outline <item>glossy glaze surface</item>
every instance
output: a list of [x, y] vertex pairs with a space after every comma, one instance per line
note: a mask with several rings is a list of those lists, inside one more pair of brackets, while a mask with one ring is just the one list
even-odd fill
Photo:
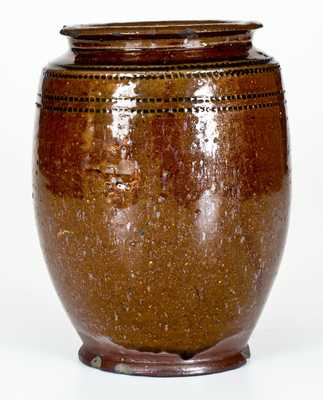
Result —
[[[250, 29], [258, 26], [232, 24], [227, 45], [222, 29], [202, 27], [198, 25], [203, 35], [209, 30], [210, 46], [198, 46], [190, 25], [185, 48], [177, 41], [176, 22], [165, 37], [165, 23], [147, 38], [147, 26], [137, 27], [129, 37], [129, 26], [118, 32], [118, 40], [129, 45], [122, 49], [109, 48], [111, 25], [89, 37], [88, 28], [84, 28], [86, 38], [80, 36], [83, 28], [66, 28], [64, 33], [80, 40], [87, 50], [81, 54], [78, 49], [45, 68], [38, 102], [39, 116], [36, 134], [34, 179], [36, 211], [42, 245], [50, 272], [59, 295], [84, 344], [80, 352], [81, 360], [94, 367], [125, 373], [163, 376], [196, 374], [220, 371], [242, 365], [248, 356], [247, 342], [262, 309], [277, 270], [285, 239], [289, 202], [289, 175], [286, 118], [279, 66], [274, 60], [252, 48]], [[147, 40], [157, 41], [157, 48], [146, 48]], [[99, 39], [103, 45], [98, 49], [92, 47]], [[164, 58], [157, 52], [162, 49], [169, 55]], [[175, 39], [175, 50], [169, 44]]]

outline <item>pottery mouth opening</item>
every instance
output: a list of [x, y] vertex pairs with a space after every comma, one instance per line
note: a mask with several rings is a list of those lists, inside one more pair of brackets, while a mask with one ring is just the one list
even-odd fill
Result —
[[134, 22], [103, 24], [64, 26], [60, 33], [70, 38], [70, 45], [74, 54], [81, 55], [101, 53], [96, 59], [96, 63], [105, 52], [105, 60], [108, 52], [111, 62], [118, 59], [122, 62], [129, 62], [140, 63], [144, 60], [153, 63], [160, 61], [165, 62], [180, 62], [186, 58], [192, 61], [208, 57], [209, 59], [227, 57], [236, 52], [236, 56], [246, 53], [251, 46], [252, 32], [263, 25], [256, 22], [245, 22], [210, 20], [203, 20], [199, 21], [166, 21], [144, 22]]
[[202, 37], [207, 35], [212, 36], [223, 36], [233, 34], [241, 33], [254, 30], [262, 27], [262, 24], [255, 22], [227, 21], [221, 20], [197, 20], [195, 21], [161, 21], [139, 22], [110, 23], [106, 24], [90, 24], [84, 25], [64, 26], [60, 33], [67, 36], [77, 39], [115, 39], [126, 38], [128, 39], [144, 37], [154, 38], [158, 37], [165, 38], [181, 38]]

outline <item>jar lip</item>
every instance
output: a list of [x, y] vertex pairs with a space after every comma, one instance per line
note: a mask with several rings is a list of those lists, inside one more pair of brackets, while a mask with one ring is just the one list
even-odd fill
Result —
[[206, 35], [211, 36], [222, 35], [232, 33], [245, 32], [261, 28], [263, 24], [256, 22], [231, 21], [219, 20], [183, 20], [181, 21], [157, 21], [135, 22], [110, 23], [104, 24], [94, 24], [80, 25], [64, 26], [60, 32], [63, 35], [78, 39], [83, 39], [118, 38], [123, 37], [127, 38], [150, 37], [173, 37], [190, 38], [194, 36]]

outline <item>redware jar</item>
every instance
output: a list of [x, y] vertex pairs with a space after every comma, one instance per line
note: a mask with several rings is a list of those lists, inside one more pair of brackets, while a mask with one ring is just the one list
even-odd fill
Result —
[[217, 21], [166, 22], [113, 24], [64, 27], [61, 33], [70, 37], [70, 52], [44, 69], [39, 96], [34, 154], [34, 198], [41, 243], [51, 276], [64, 306], [83, 342], [79, 355], [83, 362], [99, 369], [130, 374], [163, 376], [204, 374], [239, 367], [249, 356], [248, 340], [263, 307], [277, 270], [285, 240], [290, 193], [286, 117], [279, 65], [275, 60], [252, 47], [251, 35], [260, 24]]

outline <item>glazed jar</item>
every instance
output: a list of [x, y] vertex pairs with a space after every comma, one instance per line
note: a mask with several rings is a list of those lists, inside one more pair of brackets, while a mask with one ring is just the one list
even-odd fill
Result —
[[53, 282], [61, 300], [83, 343], [79, 353], [81, 361], [99, 369], [129, 374], [161, 376], [192, 375], [222, 371], [242, 366], [249, 356], [248, 340], [263, 307], [277, 271], [285, 240], [288, 216], [290, 187], [285, 106], [279, 65], [273, 58], [253, 48], [251, 40], [253, 31], [261, 26], [256, 23], [209, 21], [133, 23], [63, 27], [61, 33], [69, 37], [70, 49], [68, 54], [48, 65], [44, 70], [39, 93], [34, 154], [34, 193], [36, 213], [42, 247]]

